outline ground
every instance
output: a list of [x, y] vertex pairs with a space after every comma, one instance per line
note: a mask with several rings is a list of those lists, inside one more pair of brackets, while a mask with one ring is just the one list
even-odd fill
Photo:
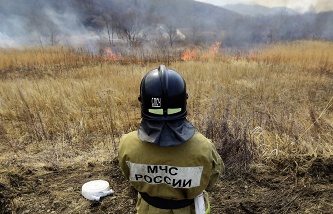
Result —
[[[135, 213], [136, 193], [124, 178], [118, 166], [118, 162], [115, 158], [113, 161], [98, 163], [91, 162], [64, 168], [48, 167], [26, 167], [19, 163], [2, 163], [0, 178], [0, 213]], [[261, 163], [252, 164], [247, 172], [237, 175], [227, 174], [220, 180], [213, 191], [209, 192], [211, 203], [211, 213], [289, 213], [333, 213], [333, 157], [308, 157], [300, 156], [287, 159], [277, 159], [265, 164]], [[112, 196], [107, 196], [99, 203], [86, 200], [81, 194], [81, 188], [84, 183], [96, 179], [103, 179], [109, 181], [111, 187], [116, 193]]]

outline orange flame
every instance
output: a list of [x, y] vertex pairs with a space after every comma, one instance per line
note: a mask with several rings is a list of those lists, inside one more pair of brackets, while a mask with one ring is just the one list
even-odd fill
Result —
[[197, 49], [193, 49], [192, 51], [188, 48], [186, 48], [185, 52], [182, 54], [181, 59], [185, 61], [191, 60], [195, 60], [199, 58], [198, 56], [198, 52]]
[[186, 61], [202, 59], [209, 59], [214, 58], [218, 55], [220, 44], [221, 46], [222, 42], [215, 42], [215, 44], [210, 47], [208, 51], [201, 54], [201, 56], [200, 57], [198, 49], [194, 49], [190, 50], [189, 48], [186, 48], [185, 52], [181, 55], [181, 60]]
[[211, 46], [208, 52], [203, 54], [201, 57], [201, 59], [206, 59], [215, 58], [218, 54], [219, 48], [222, 43], [223, 42], [215, 42], [215, 44]]
[[121, 53], [118, 54], [118, 55], [112, 52], [111, 48], [104, 48], [105, 54], [105, 59], [108, 60], [112, 61], [121, 60], [123, 58]]

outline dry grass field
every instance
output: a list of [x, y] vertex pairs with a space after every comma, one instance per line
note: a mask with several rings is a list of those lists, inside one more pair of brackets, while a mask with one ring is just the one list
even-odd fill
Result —
[[[0, 213], [135, 213], [136, 194], [124, 179], [117, 165], [117, 148], [121, 134], [137, 129], [140, 120], [140, 108], [137, 100], [140, 81], [144, 74], [162, 63], [180, 72], [187, 82], [189, 97], [188, 103], [189, 113], [188, 118], [198, 130], [213, 140], [226, 166], [226, 174], [211, 193], [212, 213], [333, 213], [333, 101], [333, 43], [322, 41], [298, 41], [289, 43], [269, 45], [252, 51], [246, 55], [229, 56], [223, 53], [202, 59], [135, 62], [123, 60], [115, 61], [80, 50], [73, 50], [63, 47], [43, 48], [6, 49], [0, 51]], [[107, 197], [99, 203], [92, 203], [83, 198], [80, 193], [82, 184], [92, 179], [103, 179], [108, 180], [116, 195]]]

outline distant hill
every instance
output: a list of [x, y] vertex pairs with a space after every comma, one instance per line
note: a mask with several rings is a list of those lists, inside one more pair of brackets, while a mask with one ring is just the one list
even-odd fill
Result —
[[218, 41], [222, 41], [223, 46], [238, 47], [281, 41], [290, 41], [304, 39], [318, 39], [333, 40], [333, 12], [324, 12], [320, 13], [310, 12], [302, 14], [284, 7], [276, 7], [272, 8], [251, 4], [232, 4], [221, 7], [192, 0], [73, 0], [28, 0], [0, 0], [0, 17], [1, 21], [0, 30], [0, 47], [7, 47], [25, 45], [55, 45], [61, 43], [70, 44], [74, 43], [85, 44], [94, 47], [96, 43], [104, 45], [116, 41], [129, 44], [133, 47], [148, 46], [152, 44], [159, 47], [165, 47], [165, 44], [172, 44], [177, 43], [174, 32], [181, 31], [182, 38], [178, 45], [206, 45]]
[[155, 19], [161, 21], [170, 21], [175, 22], [178, 27], [188, 27], [194, 24], [200, 26], [204, 25], [209, 27], [222, 20], [223, 20], [223, 24], [240, 16], [238, 13], [219, 7], [213, 5], [192, 0], [142, 0], [95, 0], [93, 5], [90, 0], [74, 0], [76, 9], [78, 6], [82, 10], [78, 10], [85, 19], [90, 16], [97, 16], [104, 11], [109, 11], [109, 13], [117, 13], [125, 12], [128, 10], [139, 10], [147, 15], [151, 15], [156, 16]]
[[283, 13], [283, 14], [288, 15], [294, 15], [298, 13], [296, 11], [286, 7], [274, 7], [272, 8], [256, 4], [245, 4], [239, 3], [237, 4], [229, 4], [222, 7], [226, 9], [243, 15], [255, 16], [262, 15], [275, 15]]

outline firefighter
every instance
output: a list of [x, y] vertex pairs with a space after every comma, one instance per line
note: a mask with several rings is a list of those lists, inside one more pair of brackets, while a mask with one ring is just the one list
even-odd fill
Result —
[[186, 119], [187, 111], [187, 99], [186, 84], [183, 77], [177, 72], [162, 65], [144, 75], [141, 82], [139, 99], [141, 106], [141, 122], [138, 130], [123, 135], [120, 141], [118, 152], [119, 164], [125, 176], [138, 192], [138, 198], [136, 209], [138, 214], [171, 214], [210, 213], [210, 208], [207, 191], [211, 189], [220, 178], [224, 170], [223, 162], [212, 142], [200, 133], [196, 131], [193, 125]]

